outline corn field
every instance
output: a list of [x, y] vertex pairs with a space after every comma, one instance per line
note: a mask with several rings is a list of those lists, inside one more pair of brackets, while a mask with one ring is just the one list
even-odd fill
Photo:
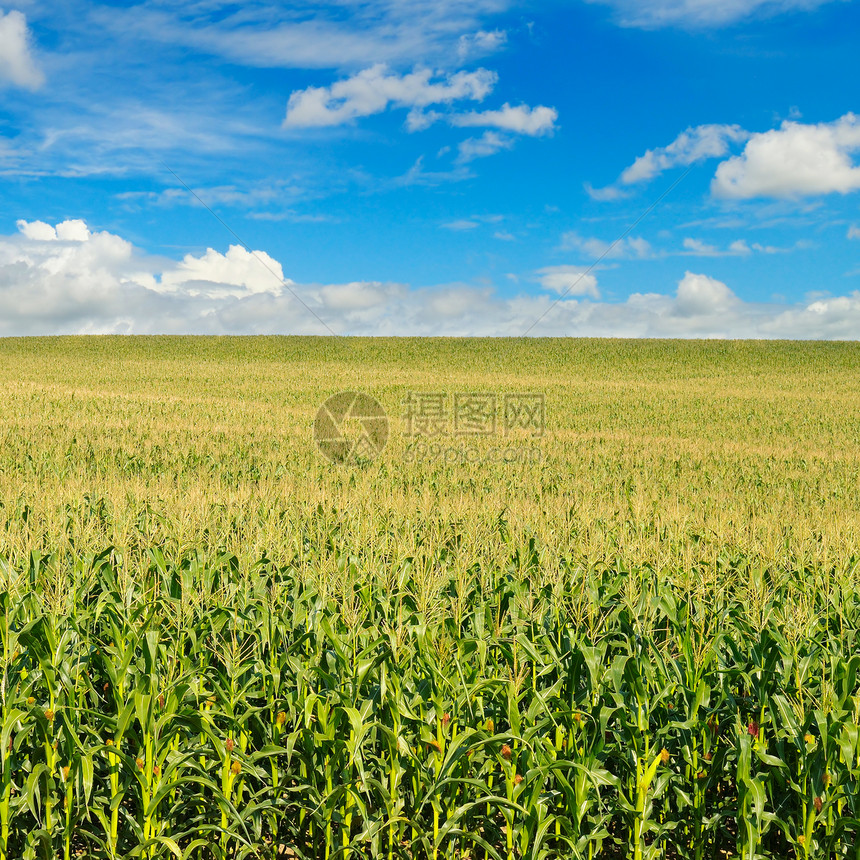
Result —
[[[853, 345], [562, 342], [105, 339], [0, 342], [0, 623], [2, 671], [0, 858], [414, 858], [422, 860], [552, 858], [860, 858], [860, 429], [859, 349]], [[544, 390], [548, 431], [539, 461], [438, 462], [417, 458], [398, 421], [405, 391]], [[333, 467], [313, 449], [313, 412], [327, 393], [360, 385], [376, 394], [392, 418], [392, 442], [374, 462]]]

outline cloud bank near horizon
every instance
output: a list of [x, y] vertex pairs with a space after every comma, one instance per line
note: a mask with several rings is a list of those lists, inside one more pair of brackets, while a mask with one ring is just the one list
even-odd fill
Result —
[[171, 260], [142, 253], [123, 237], [106, 231], [92, 231], [81, 218], [54, 223], [19, 220], [17, 234], [0, 237], [0, 336], [121, 333], [126, 334], [304, 334], [518, 336], [540, 319], [529, 334], [553, 336], [854, 339], [860, 331], [860, 290], [843, 296], [818, 296], [797, 304], [748, 302], [740, 297], [726, 284], [706, 274], [686, 271], [672, 290], [662, 293], [634, 293], [622, 302], [601, 301], [596, 274], [588, 273], [570, 296], [564, 293], [566, 282], [581, 276], [583, 269], [573, 266], [546, 267], [531, 274], [544, 291], [506, 295], [492, 287], [461, 284], [420, 287], [380, 281], [358, 281], [334, 284], [299, 284], [285, 277], [281, 264], [263, 251], [249, 251], [237, 245]]

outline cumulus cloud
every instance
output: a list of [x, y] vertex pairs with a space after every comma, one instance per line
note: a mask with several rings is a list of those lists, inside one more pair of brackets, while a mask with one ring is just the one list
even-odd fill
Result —
[[[554, 132], [558, 113], [551, 107], [504, 104], [500, 109], [462, 113], [434, 110], [432, 106], [448, 106], [462, 100], [481, 101], [491, 92], [497, 80], [496, 74], [485, 69], [442, 76], [425, 69], [402, 75], [392, 72], [383, 64], [377, 64], [329, 87], [311, 87], [295, 92], [290, 96], [283, 126], [289, 128], [337, 126], [393, 108], [410, 108], [404, 124], [409, 132], [422, 131], [437, 122], [444, 121], [455, 127], [478, 127], [488, 129], [479, 137], [470, 137], [458, 143], [456, 163], [462, 165], [513, 147], [513, 135], [544, 136]], [[492, 34], [482, 34], [487, 39], [501, 38]]]
[[618, 22], [623, 26], [651, 29], [667, 26], [679, 26], [701, 28], [725, 26], [755, 16], [773, 15], [786, 12], [812, 10], [833, 0], [586, 0], [590, 2], [609, 6], [615, 11]]
[[73, 219], [60, 222], [55, 226], [39, 220], [29, 222], [20, 218], [16, 223], [19, 232], [25, 237], [34, 241], [69, 242], [87, 242], [91, 236], [89, 229], [83, 219]]
[[57, 241], [57, 233], [56, 228], [42, 221], [38, 221], [28, 222], [24, 220], [18, 220], [16, 225], [20, 231], [26, 238], [39, 241]]
[[568, 265], [559, 265], [541, 268], [537, 271], [538, 279], [543, 288], [565, 295], [582, 296], [589, 296], [595, 299], [599, 299], [600, 295], [596, 276], [584, 267]]
[[845, 296], [817, 296], [797, 305], [744, 302], [727, 284], [702, 273], [686, 272], [672, 292], [636, 294], [621, 302], [601, 301], [595, 276], [578, 266], [547, 266], [534, 274], [539, 290], [509, 295], [496, 292], [493, 287], [453, 284], [422, 288], [391, 282], [357, 281], [334, 284], [299, 284], [284, 278], [280, 263], [260, 250], [254, 253], [233, 245], [224, 253], [213, 249], [175, 261], [143, 254], [120, 236], [104, 231], [91, 231], [83, 221], [71, 220], [52, 225], [42, 221], [21, 221], [16, 235], [0, 237], [0, 335], [87, 333], [199, 333], [203, 334], [328, 333], [379, 335], [520, 335], [541, 319], [530, 333], [541, 335], [656, 337], [759, 337], [856, 339], [860, 326], [860, 290]]
[[533, 334], [561, 334], [587, 336], [632, 337], [843, 339], [856, 340], [860, 329], [860, 290], [848, 296], [819, 299], [794, 306], [774, 303], [745, 302], [725, 283], [705, 274], [687, 271], [678, 283], [674, 293], [636, 293], [621, 303], [573, 299], [562, 301], [548, 312]]
[[5, 14], [0, 9], [0, 85], [6, 83], [32, 90], [38, 89], [44, 82], [44, 75], [31, 54], [31, 36], [24, 13], [16, 10], [11, 10]]
[[689, 128], [683, 132], [669, 145], [651, 150], [636, 159], [633, 164], [622, 172], [620, 179], [621, 183], [629, 185], [650, 180], [666, 170], [679, 166], [685, 166], [711, 158], [723, 157], [727, 154], [730, 144], [740, 142], [749, 138], [750, 134], [737, 125], [708, 124]]
[[807, 124], [786, 120], [779, 128], [760, 133], [751, 133], [737, 125], [711, 124], [688, 128], [667, 146], [648, 150], [621, 173], [618, 185], [597, 189], [587, 185], [586, 190], [595, 200], [615, 200], [624, 197], [623, 187], [643, 183], [674, 167], [685, 166], [713, 158], [725, 158], [733, 145], [744, 143], [743, 151], [719, 163], [711, 184], [711, 192], [716, 197], [733, 199], [770, 198], [787, 198], [834, 193], [845, 194], [860, 189], [860, 167], [855, 162], [854, 155], [860, 148], [860, 119], [852, 112], [832, 123]]
[[67, 220], [56, 225], [57, 241], [84, 242], [89, 240], [91, 234], [85, 222], [80, 219]]
[[[117, 320], [126, 322], [125, 303], [128, 311], [170, 303], [169, 296], [186, 301], [237, 299], [261, 294], [282, 295], [292, 282], [284, 279], [280, 264], [262, 251], [249, 252], [239, 246], [231, 246], [225, 255], [209, 248], [202, 256], [186, 255], [181, 261], [160, 265], [157, 259], [138, 256], [130, 242], [107, 231], [91, 232], [84, 221], [76, 218], [51, 225], [45, 222], [18, 220], [18, 237], [0, 238], [0, 318], [6, 318], [8, 327], [21, 320], [37, 325], [47, 319], [61, 326], [60, 330], [93, 330], [88, 323], [107, 316], [107, 330], [121, 330]], [[135, 320], [135, 326], [148, 326], [144, 316]]]
[[733, 157], [719, 165], [712, 183], [712, 193], [718, 197], [741, 199], [760, 197], [780, 198], [837, 193], [845, 194], [860, 189], [860, 167], [855, 165], [852, 155], [860, 149], [860, 121], [852, 112], [831, 123], [803, 124], [792, 121], [784, 121], [780, 128], [752, 135], [741, 154]]
[[231, 245], [225, 255], [209, 248], [200, 258], [188, 253], [174, 268], [163, 273], [156, 289], [161, 292], [184, 292], [191, 296], [201, 295], [212, 298], [230, 296], [237, 297], [265, 293], [280, 295], [286, 285], [293, 285], [292, 281], [285, 278], [280, 264], [263, 251], [250, 252], [241, 246]]
[[692, 273], [688, 271], [679, 283], [673, 311], [677, 316], [688, 317], [711, 316], [734, 311], [740, 304], [740, 300], [726, 284], [705, 275]]
[[[44, 222], [19, 221], [19, 236], [0, 239], [0, 334], [50, 333], [67, 331], [71, 320], [74, 331], [87, 331], [89, 325], [104, 318], [124, 316], [133, 306], [127, 305], [129, 274], [136, 269], [130, 242], [107, 232], [91, 233], [81, 221], [66, 221], [52, 227]], [[152, 277], [143, 272], [143, 279], [152, 284]]]
[[777, 315], [771, 320], [765, 321], [761, 327], [763, 336], [770, 337], [856, 340], [860, 324], [860, 291], [855, 291], [849, 295], [816, 300], [801, 307], [785, 310]]
[[291, 93], [283, 125], [287, 128], [320, 127], [341, 125], [359, 118], [383, 112], [390, 106], [420, 108], [435, 104], [444, 104], [463, 99], [481, 101], [493, 88], [498, 78], [494, 72], [484, 69], [468, 72], [463, 71], [442, 77], [429, 69], [421, 69], [405, 75], [390, 72], [385, 64], [376, 64], [350, 77], [336, 82], [329, 87], [311, 87]]
[[501, 109], [455, 115], [450, 120], [453, 125], [464, 127], [490, 127], [532, 136], [539, 136], [551, 133], [554, 129], [558, 114], [554, 108], [539, 106], [531, 108], [525, 105], [513, 106], [506, 103]]
[[380, 282], [363, 282], [355, 281], [344, 284], [325, 285], [319, 288], [319, 293], [326, 308], [335, 312], [362, 312], [369, 313], [371, 317], [374, 311], [383, 306], [396, 300], [404, 295], [407, 287], [397, 284], [388, 284]]

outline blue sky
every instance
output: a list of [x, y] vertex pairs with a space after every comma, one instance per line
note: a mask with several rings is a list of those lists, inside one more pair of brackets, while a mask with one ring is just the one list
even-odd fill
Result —
[[0, 335], [105, 332], [279, 333], [857, 338], [860, 333], [860, 139], [860, 67], [854, 59], [860, 16], [857, 0], [470, 0], [331, 0], [327, 2], [110, 2], [18, 0], [0, 8]]

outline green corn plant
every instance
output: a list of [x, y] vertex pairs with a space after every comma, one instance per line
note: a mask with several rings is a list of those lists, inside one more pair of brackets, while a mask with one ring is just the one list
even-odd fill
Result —
[[756, 745], [762, 744], [763, 728], [753, 720], [748, 725], [739, 720], [735, 725], [738, 745], [736, 781], [738, 797], [737, 819], [738, 823], [738, 856], [744, 860], [754, 860], [759, 856], [762, 840], [767, 826], [766, 821], [767, 790], [764, 777], [756, 772], [753, 763], [753, 755]]
[[35, 765], [28, 778], [29, 791], [39, 786], [42, 804], [40, 830], [34, 832], [31, 838], [40, 840], [44, 846], [54, 845], [58, 838], [66, 845], [70, 837], [70, 826], [64, 821], [65, 815], [56, 811], [62, 800], [60, 745], [68, 741], [68, 732], [74, 732], [75, 716], [75, 688], [82, 656], [76, 632], [72, 627], [64, 627], [48, 615], [41, 615], [21, 628], [18, 641], [33, 657], [39, 674], [32, 680], [45, 697], [32, 711], [36, 721], [36, 730], [42, 746], [42, 761]]
[[[666, 734], [666, 726], [661, 726], [657, 719], [662, 713], [661, 704], [672, 688], [672, 680], [661, 672], [661, 662], [647, 648], [644, 642], [640, 645], [628, 642], [628, 652], [615, 661], [612, 672], [614, 688], [612, 694], [617, 708], [615, 720], [626, 754], [622, 760], [627, 770], [619, 799], [629, 821], [629, 852], [637, 860], [655, 856], [660, 847], [659, 836], [676, 823], [653, 821], [653, 803], [666, 789], [673, 773], [668, 766], [672, 754], [663, 744]], [[653, 832], [658, 836], [651, 844], [646, 843], [646, 836]]]
[[[9, 591], [7, 580], [5, 590], [0, 593], [0, 635], [2, 639], [2, 677], [0, 683], [0, 831], [0, 860], [9, 860], [9, 845], [12, 808], [12, 791], [13, 769], [17, 758], [14, 754], [14, 735], [19, 734], [28, 709], [24, 702], [28, 697], [23, 694], [29, 691], [28, 673], [21, 655], [17, 632], [20, 606]], [[8, 579], [9, 572], [5, 568], [0, 572]]]

